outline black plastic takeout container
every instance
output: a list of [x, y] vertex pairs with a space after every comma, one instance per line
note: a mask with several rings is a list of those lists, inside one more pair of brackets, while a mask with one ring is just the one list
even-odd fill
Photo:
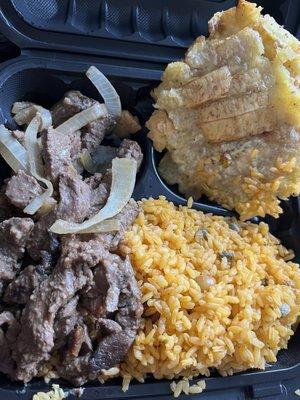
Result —
[[[157, 84], [166, 63], [181, 58], [187, 46], [199, 35], [207, 33], [207, 21], [216, 12], [234, 6], [235, 0], [69, 0], [0, 0], [0, 31], [20, 48], [21, 55], [0, 65], [0, 122], [14, 127], [10, 112], [13, 102], [20, 100], [31, 100], [48, 107], [54, 104], [68, 89], [78, 89], [88, 96], [98, 98], [97, 92], [86, 78], [84, 73], [90, 65], [95, 65], [110, 78], [120, 95], [124, 107], [137, 115], [143, 124], [152, 113], [151, 89]], [[206, 380], [207, 389], [200, 395], [194, 395], [193, 398], [227, 400], [252, 398], [274, 400], [295, 398], [294, 393], [300, 373], [300, 330], [298, 329], [287, 350], [280, 351], [277, 363], [267, 367], [266, 371], [250, 371], [224, 378], [213, 372]], [[93, 383], [86, 385], [81, 400], [120, 399], [172, 399], [168, 381], [155, 381], [149, 378], [144, 384], [132, 383], [128, 392], [122, 393], [120, 380], [116, 379], [105, 384]], [[134, 198], [165, 196], [176, 204], [185, 204], [186, 200], [179, 195], [175, 188], [167, 188], [158, 175], [156, 167], [159, 157], [146, 137], [146, 129], [135, 137], [140, 142], [145, 156], [134, 193]], [[283, 203], [284, 214], [278, 219], [267, 218], [273, 233], [282, 240], [285, 245], [295, 250], [296, 260], [300, 261], [300, 203], [298, 197]], [[300, 31], [300, 0], [263, 0], [257, 2], [281, 24], [299, 37]], [[49, 386], [41, 380], [35, 380], [25, 386], [0, 375], [0, 400], [31, 399], [35, 392], [48, 390]], [[193, 204], [199, 210], [220, 215], [232, 215], [227, 210], [203, 198]], [[8, 167], [1, 161], [1, 179], [7, 177], [10, 172]], [[59, 382], [65, 390], [72, 389], [63, 382]], [[73, 399], [74, 395], [70, 393], [68, 398]]]

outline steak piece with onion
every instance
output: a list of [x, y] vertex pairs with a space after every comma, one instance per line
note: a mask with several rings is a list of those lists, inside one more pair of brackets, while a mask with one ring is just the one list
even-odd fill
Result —
[[[68, 91], [65, 95], [51, 110], [53, 123], [55, 127], [61, 124], [74, 115], [98, 103], [97, 101], [84, 95], [79, 91]], [[100, 145], [107, 131], [111, 129], [114, 125], [113, 119], [107, 114], [102, 118], [100, 118], [88, 124], [81, 129], [82, 137], [82, 147], [87, 149], [91, 154]]]
[[45, 251], [51, 254], [56, 253], [59, 246], [57, 235], [50, 231], [50, 227], [58, 218], [79, 223], [83, 221], [89, 213], [90, 207], [90, 199], [91, 195], [89, 185], [84, 182], [79, 174], [68, 173], [64, 173], [59, 176], [59, 192], [60, 200], [56, 208], [46, 215], [42, 216], [35, 225], [29, 240], [27, 247], [30, 256], [35, 260], [40, 260]]
[[[61, 101], [52, 108], [52, 127], [49, 112], [42, 108], [35, 109], [30, 133], [36, 152], [26, 154], [20, 145], [24, 142], [24, 132], [13, 132], [10, 144], [19, 149], [26, 172], [20, 171], [10, 178], [0, 192], [0, 218], [6, 218], [0, 226], [0, 311], [5, 310], [0, 316], [0, 370], [14, 379], [28, 382], [33, 378], [44, 374], [50, 363], [59, 376], [77, 385], [96, 378], [100, 371], [112, 367], [123, 360], [134, 339], [141, 320], [142, 306], [138, 287], [129, 259], [123, 259], [117, 254], [119, 243], [127, 229], [131, 226], [139, 211], [139, 205], [130, 197], [133, 190], [137, 163], [119, 159], [127, 157], [136, 160], [139, 167], [142, 160], [142, 153], [138, 144], [125, 139], [119, 149], [99, 145], [105, 134], [114, 127], [121, 114], [120, 103], [116, 96], [116, 110], [107, 103], [114, 117], [110, 116], [105, 105], [76, 91], [67, 92]], [[106, 233], [83, 234], [75, 227], [77, 234], [67, 235], [62, 222], [80, 224], [98, 213], [112, 195], [107, 207], [118, 221], [119, 231], [115, 225]], [[29, 218], [12, 218], [7, 220], [6, 216], [24, 214], [21, 210], [43, 193], [43, 186], [32, 176], [36, 176], [34, 169], [44, 178], [50, 180], [54, 188], [51, 195], [51, 204], [47, 198], [33, 217], [35, 223]], [[122, 114], [118, 133], [126, 135], [140, 128], [136, 119], [126, 112]], [[12, 108], [17, 124], [24, 117], [31, 119], [26, 110], [27, 103], [17, 101]], [[102, 172], [91, 175], [81, 175], [84, 164], [88, 171], [94, 171], [85, 162], [89, 155]], [[114, 188], [111, 192], [113, 165]], [[133, 122], [126, 131], [126, 122]], [[9, 131], [3, 130], [3, 135], [9, 135]], [[44, 166], [40, 163], [39, 149]], [[94, 232], [101, 232], [98, 225]], [[63, 229], [55, 229], [58, 224]], [[97, 73], [93, 67], [90, 72]], [[112, 96], [115, 90], [111, 87]], [[35, 265], [29, 257], [36, 261]], [[9, 163], [15, 171], [15, 166]]]
[[141, 149], [138, 143], [135, 141], [128, 139], [124, 139], [121, 144], [118, 150], [117, 157], [122, 158], [128, 158], [136, 160], [138, 169], [141, 165], [143, 158], [143, 154]]

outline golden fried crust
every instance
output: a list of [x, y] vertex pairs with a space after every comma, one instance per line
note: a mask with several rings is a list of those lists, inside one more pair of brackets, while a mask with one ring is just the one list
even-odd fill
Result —
[[201, 37], [201, 40], [196, 41], [188, 50], [185, 57], [185, 62], [192, 68], [196, 68], [201, 73], [207, 72], [226, 65], [232, 70], [236, 70], [237, 68], [245, 63], [251, 63], [253, 59], [261, 55], [264, 51], [264, 47], [261, 39], [258, 33], [251, 28], [247, 27], [235, 34], [224, 39], [213, 39], [208, 41]]
[[257, 6], [255, 3], [251, 3], [245, 0], [240, 0], [237, 6], [230, 9], [224, 12], [218, 13], [208, 22], [210, 38], [215, 38], [226, 37], [236, 33], [245, 28], [250, 26], [258, 32], [262, 38], [265, 50], [265, 54], [269, 59], [273, 60], [281, 49], [285, 48], [289, 48], [298, 53], [300, 46], [299, 41], [291, 34], [278, 24], [276, 22], [273, 18], [268, 15], [262, 16], [261, 14], [262, 8]]
[[161, 91], [160, 95], [157, 100], [156, 106], [159, 108], [164, 108], [169, 110], [181, 107], [194, 107], [203, 103], [221, 98], [229, 91], [232, 78], [230, 71], [227, 67], [222, 67], [199, 78], [195, 78], [184, 84], [178, 89], [173, 88]]
[[255, 215], [264, 216], [268, 214], [278, 216], [281, 210], [278, 198], [283, 198], [300, 193], [300, 49], [298, 40], [277, 24], [273, 18], [261, 15], [261, 8], [252, 3], [240, 0], [237, 7], [215, 15], [209, 22], [210, 38], [199, 37], [188, 50], [183, 61], [169, 64], [163, 75], [162, 82], [154, 91], [156, 110], [148, 122], [149, 135], [158, 151], [168, 150], [159, 167], [159, 172], [169, 184], [178, 183], [179, 189], [187, 196], [199, 197], [204, 194], [228, 208], [237, 210], [243, 220]]
[[172, 134], [175, 130], [174, 126], [172, 122], [165, 111], [156, 110], [146, 124], [146, 126], [149, 130], [148, 137], [153, 140], [154, 146], [156, 150], [160, 152], [166, 148], [168, 136]]

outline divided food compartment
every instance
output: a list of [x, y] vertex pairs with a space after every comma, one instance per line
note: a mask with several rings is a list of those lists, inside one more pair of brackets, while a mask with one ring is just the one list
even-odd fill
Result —
[[[33, 101], [49, 108], [70, 89], [80, 90], [86, 95], [99, 100], [98, 93], [85, 76], [85, 72], [90, 65], [95, 65], [111, 80], [121, 97], [123, 107], [139, 117], [141, 124], [145, 123], [153, 111], [150, 91], [157, 84], [163, 69], [163, 62], [169, 62], [183, 55], [184, 49], [197, 35], [206, 33], [207, 21], [214, 12], [233, 6], [236, 2], [232, 0], [187, 0], [184, 6], [179, 2], [158, 1], [155, 7], [148, 1], [140, 0], [139, 6], [130, 1], [112, 0], [82, 2], [74, 0], [27, 0], [23, 2], [12, 0], [0, 3], [0, 30], [21, 47], [21, 56], [0, 66], [0, 122], [15, 128], [11, 115], [11, 106], [15, 101], [26, 100]], [[300, 375], [300, 328], [286, 349], [279, 353], [277, 363], [267, 367], [266, 371], [249, 371], [225, 378], [214, 372], [206, 380], [207, 388], [200, 399], [242, 399], [246, 394], [270, 396], [269, 388], [275, 389], [273, 398], [289, 398], [286, 389], [280, 383]], [[135, 199], [163, 195], [176, 204], [186, 204], [186, 200], [179, 194], [176, 187], [168, 187], [158, 175], [157, 166], [161, 155], [156, 152], [147, 136], [147, 131], [144, 127], [142, 132], [133, 137], [141, 145], [144, 155], [144, 160], [138, 176], [134, 195]], [[111, 380], [104, 385], [97, 383], [86, 384], [81, 400], [132, 398], [139, 399], [150, 398], [165, 399], [172, 398], [168, 381], [156, 381], [150, 378], [143, 385], [133, 381], [128, 392], [122, 393], [120, 379]], [[272, 232], [288, 247], [293, 249], [296, 255], [296, 261], [300, 262], [300, 200], [296, 197], [282, 203], [284, 212], [279, 219], [266, 218]], [[0, 400], [30, 399], [38, 391], [47, 391], [49, 386], [37, 378], [26, 386], [9, 380], [4, 376], [0, 376]], [[299, 21], [300, 1], [277, 0], [273, 2], [274, 14], [268, 1], [263, 1], [280, 23], [285, 23], [295, 35]], [[199, 210], [225, 216], [234, 214], [202, 197], [192, 206]], [[2, 182], [10, 173], [9, 168], [1, 161], [0, 177]], [[71, 388], [64, 382], [59, 382], [65, 390]], [[66, 45], [71, 37], [72, 43], [66, 52]], [[160, 15], [159, 24], [154, 23]], [[94, 40], [98, 47], [93, 47]], [[192, 13], [197, 10], [196, 16]]]

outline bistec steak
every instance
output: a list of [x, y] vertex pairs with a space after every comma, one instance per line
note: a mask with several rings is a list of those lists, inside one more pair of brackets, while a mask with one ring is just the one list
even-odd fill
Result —
[[[106, 133], [117, 125], [116, 133], [138, 125], [136, 120], [127, 110], [123, 119], [120, 109], [119, 118], [120, 125], [116, 124], [117, 119], [105, 105], [87, 97], [77, 91], [70, 91], [52, 108], [52, 124], [46, 126], [44, 118], [51, 116], [48, 111], [30, 103], [16, 103], [13, 108], [15, 120], [26, 127], [25, 133], [16, 136], [2, 126], [2, 132], [14, 141], [14, 146], [27, 146], [20, 148], [28, 159], [30, 169], [19, 160], [19, 168], [11, 165], [17, 172], [5, 182], [1, 197], [1, 205], [9, 219], [3, 220], [0, 225], [0, 371], [15, 379], [27, 382], [50, 367], [61, 377], [76, 385], [80, 385], [89, 380], [96, 379], [103, 369], [108, 369], [121, 362], [132, 344], [140, 324], [142, 309], [139, 291], [130, 260], [119, 255], [118, 246], [125, 232], [133, 223], [139, 211], [138, 204], [130, 197], [120, 200], [117, 195], [117, 164], [123, 161], [134, 177], [143, 157], [139, 144], [124, 138], [119, 148], [112, 152], [117, 158], [106, 164], [107, 168], [93, 174], [83, 172], [83, 165], [78, 163], [83, 149], [92, 159]], [[117, 212], [107, 217], [118, 229], [102, 229], [99, 215], [110, 212], [116, 201], [119, 205]], [[32, 204], [45, 196], [45, 190], [40, 179], [51, 189], [47, 200], [27, 216], [24, 210], [32, 210]], [[42, 147], [37, 158], [32, 161], [27, 139], [35, 137], [37, 145]], [[82, 112], [88, 113], [95, 105], [100, 113], [96, 119], [88, 119], [85, 113], [85, 123], [82, 123]], [[54, 226], [66, 227], [66, 232], [55, 231]], [[32, 127], [36, 124], [40, 133], [40, 140]], [[75, 231], [68, 227], [85, 227], [89, 229]], [[41, 164], [45, 172], [41, 179]], [[38, 168], [31, 168], [35, 161]], [[130, 126], [125, 126], [127, 120]], [[133, 190], [134, 180], [131, 184]]]

